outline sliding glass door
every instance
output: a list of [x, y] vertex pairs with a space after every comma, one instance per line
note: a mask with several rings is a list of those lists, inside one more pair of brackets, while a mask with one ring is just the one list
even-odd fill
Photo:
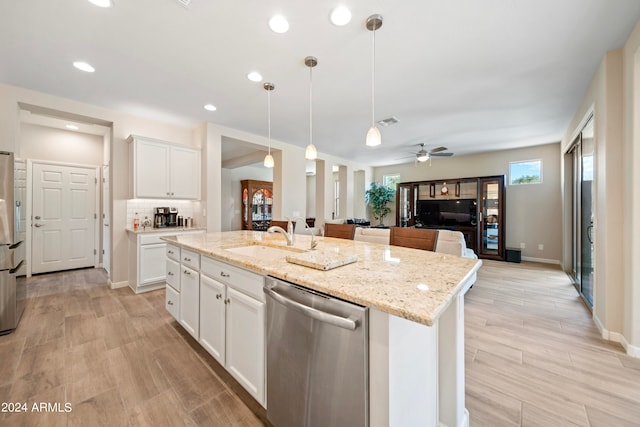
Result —
[[570, 150], [573, 162], [573, 250], [572, 276], [576, 287], [589, 306], [593, 306], [593, 300], [594, 284], [593, 280], [594, 236], [593, 228], [594, 224], [593, 206], [594, 154], [594, 137], [593, 118], [591, 118], [576, 139]]

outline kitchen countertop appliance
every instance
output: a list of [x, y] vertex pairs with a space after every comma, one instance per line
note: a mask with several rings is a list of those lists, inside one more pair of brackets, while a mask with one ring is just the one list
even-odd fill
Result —
[[267, 338], [267, 418], [276, 427], [311, 427], [336, 426], [363, 427], [369, 425], [368, 347], [368, 308], [352, 304], [269, 276], [265, 282]]
[[178, 209], [174, 207], [170, 207], [168, 212], [167, 219], [167, 226], [170, 227], [176, 227], [178, 224], [177, 218], [178, 216]]
[[16, 277], [18, 270], [22, 267], [24, 260], [17, 249], [24, 243], [16, 240], [16, 227], [15, 220], [20, 217], [19, 212], [20, 204], [15, 202], [14, 191], [14, 153], [0, 151], [0, 335], [10, 333], [17, 327], [24, 310], [26, 293], [25, 281], [24, 276]]
[[154, 228], [162, 228], [167, 227], [168, 223], [169, 211], [169, 207], [155, 207], [154, 210], [154, 219], [153, 224]]

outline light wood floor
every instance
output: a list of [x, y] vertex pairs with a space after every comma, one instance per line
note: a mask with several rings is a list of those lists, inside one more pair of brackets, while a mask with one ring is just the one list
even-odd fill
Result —
[[622, 346], [602, 340], [588, 310], [582, 302], [565, 274], [548, 266], [530, 263], [516, 264], [484, 261], [476, 283], [465, 299], [466, 405], [470, 412], [471, 426], [574, 426], [609, 427], [640, 426], [640, 360], [625, 356]]
[[[28, 302], [23, 320], [15, 333], [0, 337], [0, 402], [27, 402], [30, 410], [34, 403], [71, 403], [73, 411], [66, 413], [0, 414], [0, 426], [48, 426], [262, 426], [265, 413], [164, 310], [164, 291], [135, 295], [129, 289], [109, 290], [103, 271], [90, 269], [35, 277], [28, 283]], [[640, 426], [640, 360], [625, 356], [620, 346], [601, 340], [591, 318], [564, 273], [549, 266], [484, 261], [475, 286], [468, 293], [465, 301], [467, 406], [471, 415], [471, 426]]]

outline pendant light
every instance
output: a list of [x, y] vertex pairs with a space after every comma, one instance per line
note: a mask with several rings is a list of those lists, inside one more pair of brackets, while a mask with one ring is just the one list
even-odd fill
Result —
[[268, 153], [264, 159], [264, 167], [270, 168], [274, 168], [274, 159], [270, 152], [271, 136], [271, 122], [270, 99], [270, 94], [276, 87], [271, 83], [266, 82], [263, 86], [267, 92], [268, 108]]
[[366, 146], [376, 146], [381, 144], [381, 134], [375, 123], [375, 33], [382, 25], [383, 20], [381, 15], [375, 14], [368, 17], [366, 21], [366, 28], [373, 32], [372, 77], [372, 124], [367, 133], [366, 140]]
[[313, 143], [312, 134], [312, 73], [313, 67], [317, 66], [317, 58], [311, 56], [305, 57], [305, 65], [309, 67], [310, 73], [309, 100], [309, 143], [305, 151], [305, 158], [308, 160], [313, 160], [317, 159], [317, 150]]

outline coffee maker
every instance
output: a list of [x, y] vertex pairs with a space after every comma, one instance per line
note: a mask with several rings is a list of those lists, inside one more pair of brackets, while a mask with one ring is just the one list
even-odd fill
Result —
[[167, 222], [167, 226], [170, 227], [174, 227], [178, 226], [178, 209], [174, 207], [170, 207], [169, 210]]
[[154, 219], [153, 224], [154, 228], [164, 228], [168, 226], [169, 212], [169, 207], [155, 207], [154, 210]]

